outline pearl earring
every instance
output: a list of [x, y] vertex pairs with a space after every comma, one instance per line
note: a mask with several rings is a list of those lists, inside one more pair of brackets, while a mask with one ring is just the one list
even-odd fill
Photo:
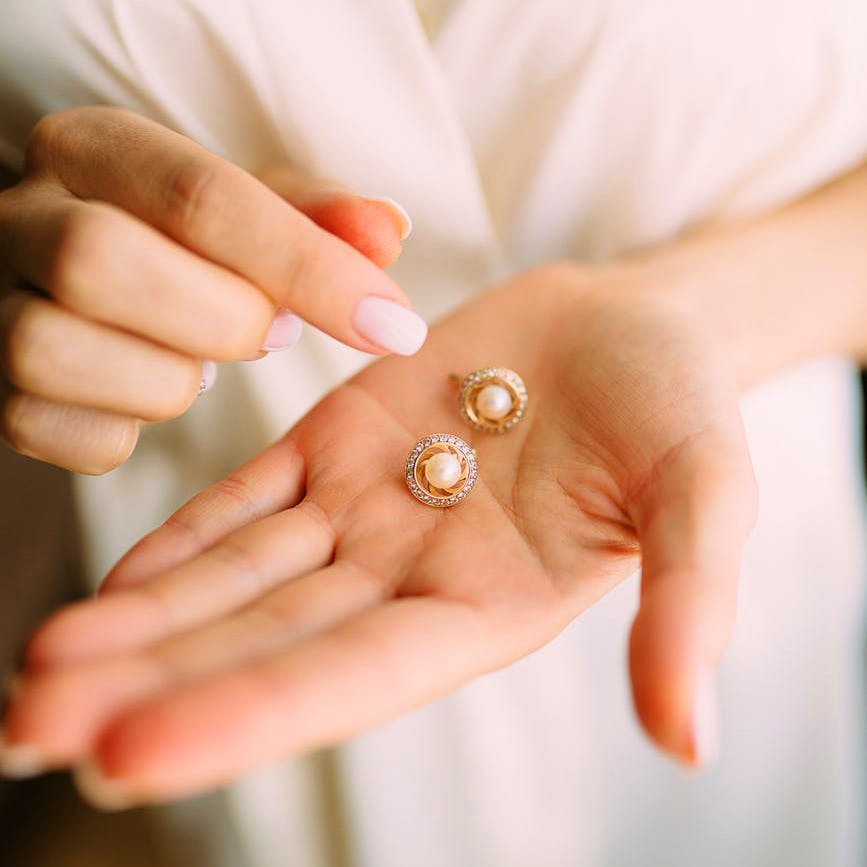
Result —
[[405, 474], [407, 485], [414, 496], [423, 503], [435, 507], [448, 507], [461, 502], [470, 492], [475, 484], [478, 472], [475, 451], [459, 437], [442, 434], [427, 436], [417, 443], [407, 458]]
[[475, 429], [490, 432], [503, 433], [518, 423], [525, 414], [528, 402], [528, 395], [523, 381], [517, 373], [507, 368], [488, 367], [475, 371], [467, 376], [461, 384], [459, 398], [459, 408], [465, 420]]

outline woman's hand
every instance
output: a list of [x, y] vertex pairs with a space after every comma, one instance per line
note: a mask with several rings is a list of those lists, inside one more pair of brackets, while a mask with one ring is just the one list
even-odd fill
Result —
[[[534, 271], [477, 300], [435, 328], [425, 349], [411, 360], [382, 360], [331, 394], [275, 446], [197, 497], [131, 551], [110, 575], [101, 596], [58, 613], [36, 636], [6, 720], [6, 770], [83, 764], [82, 784], [93, 799], [107, 805], [170, 798], [222, 783], [260, 763], [337, 742], [534, 651], [642, 563], [642, 599], [631, 640], [631, 672], [637, 712], [654, 740], [689, 764], [713, 755], [713, 672], [732, 627], [741, 550], [754, 518], [755, 490], [738, 408], [738, 395], [728, 351], [685, 305], [661, 297], [620, 274], [557, 266]], [[432, 432], [453, 432], [470, 441], [478, 453], [479, 481], [466, 502], [445, 511], [429, 508], [412, 498], [402, 477], [406, 455], [418, 439]], [[531, 396], [528, 416], [503, 436], [472, 432], [461, 421], [446, 375], [492, 364], [509, 366], [522, 373]]]
[[183, 413], [212, 374], [201, 362], [258, 358], [262, 350], [284, 349], [298, 333], [298, 316], [353, 347], [376, 354], [415, 352], [427, 333], [401, 289], [380, 268], [396, 258], [410, 225], [401, 211], [383, 200], [364, 199], [336, 186], [302, 178], [285, 169], [268, 170], [261, 181], [178, 134], [125, 110], [85, 107], [48, 116], [37, 125], [29, 141], [25, 178], [0, 195], [0, 333], [2, 432], [16, 450], [80, 472], [101, 473], [124, 461], [135, 445], [140, 421], [164, 420]]

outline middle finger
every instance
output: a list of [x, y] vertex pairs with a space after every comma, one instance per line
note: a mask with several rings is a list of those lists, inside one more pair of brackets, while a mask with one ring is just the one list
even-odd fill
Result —
[[80, 201], [51, 182], [31, 183], [2, 214], [3, 254], [22, 279], [45, 290], [65, 307], [90, 318], [129, 330], [198, 357], [220, 361], [250, 358], [259, 350], [273, 317], [274, 305], [260, 290], [244, 278], [189, 251], [136, 218], [109, 204]]

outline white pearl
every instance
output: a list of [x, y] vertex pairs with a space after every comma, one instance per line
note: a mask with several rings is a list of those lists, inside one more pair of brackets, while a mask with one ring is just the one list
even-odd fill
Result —
[[428, 482], [433, 486], [440, 489], [449, 489], [458, 482], [462, 472], [461, 465], [457, 458], [451, 454], [442, 452], [432, 456], [425, 464], [425, 476]]
[[509, 414], [512, 407], [512, 399], [510, 394], [504, 387], [497, 385], [488, 385], [481, 389], [476, 397], [476, 409], [484, 418], [496, 421], [502, 419]]

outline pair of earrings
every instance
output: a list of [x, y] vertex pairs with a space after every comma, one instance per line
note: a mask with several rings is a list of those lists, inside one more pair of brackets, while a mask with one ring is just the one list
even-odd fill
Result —
[[[475, 451], [461, 437], [445, 434], [435, 434], [426, 437], [418, 442], [408, 456], [405, 471], [406, 482], [411, 492], [419, 501], [434, 507], [448, 507], [463, 501], [473, 488], [478, 474]], [[528, 400], [527, 392], [521, 376], [508, 368], [488, 367], [473, 372], [461, 381], [458, 403], [461, 414], [466, 422], [476, 430], [502, 434], [514, 427], [525, 416]]]

